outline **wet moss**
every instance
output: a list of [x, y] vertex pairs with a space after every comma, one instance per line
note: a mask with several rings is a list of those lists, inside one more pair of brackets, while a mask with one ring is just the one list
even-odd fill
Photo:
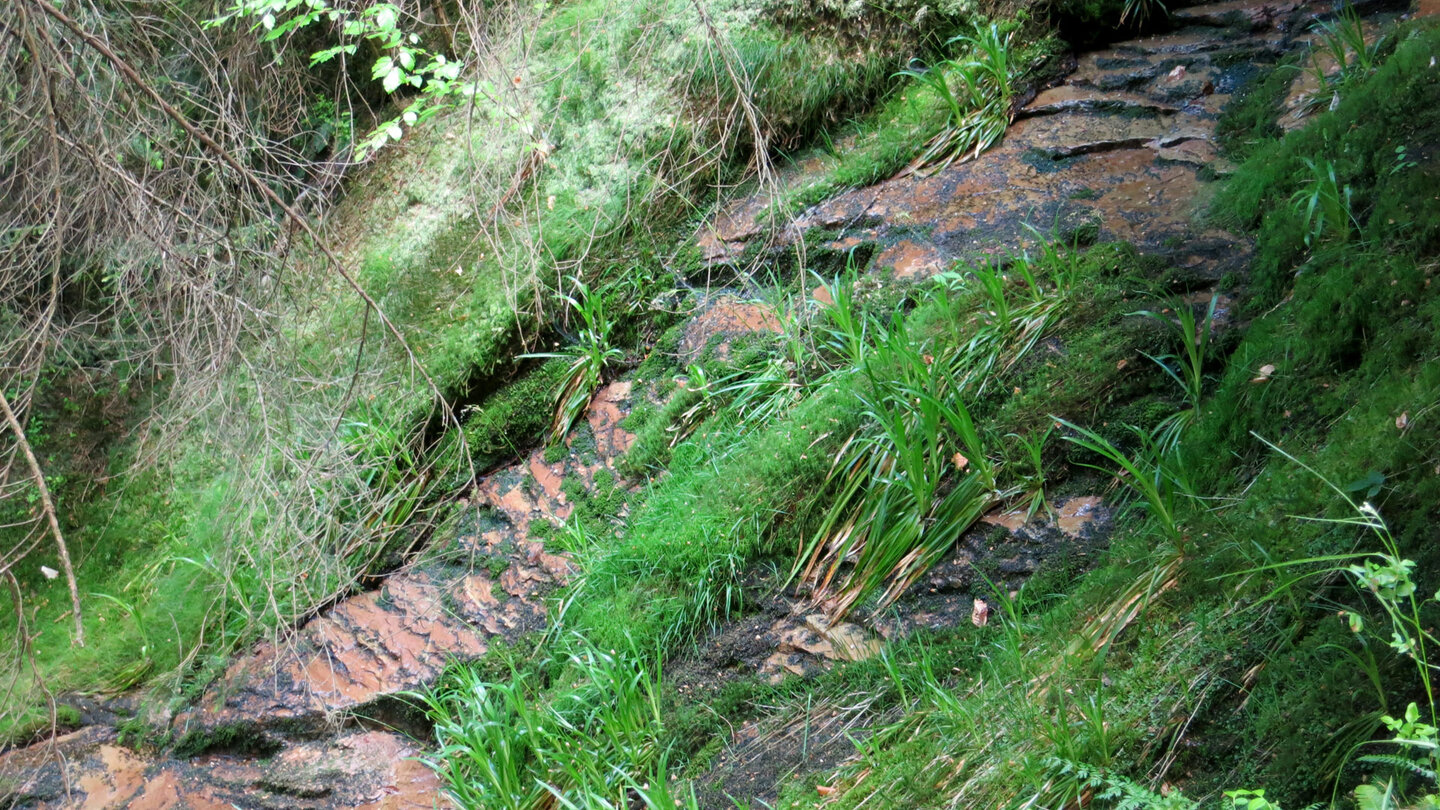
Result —
[[476, 405], [464, 423], [465, 437], [469, 445], [475, 467], [484, 469], [504, 460], [516, 457], [539, 442], [549, 427], [553, 411], [554, 395], [571, 363], [566, 358], [552, 358], [523, 371], [516, 378]]
[[192, 758], [206, 753], [223, 752], [261, 758], [272, 756], [281, 750], [282, 744], [262, 729], [258, 722], [248, 721], [222, 724], [209, 729], [185, 732], [176, 743], [170, 753], [181, 759]]
[[1281, 300], [1308, 258], [1323, 260], [1326, 252], [1347, 249], [1326, 237], [1311, 251], [1305, 218], [1297, 214], [1297, 199], [1303, 203], [1313, 175], [1306, 162], [1334, 168], [1339, 189], [1348, 191], [1348, 210], [1354, 221], [1354, 238], [1391, 248], [1434, 249], [1440, 234], [1440, 201], [1433, 192], [1440, 169], [1429, 149], [1440, 132], [1440, 83], [1435, 82], [1430, 62], [1440, 33], [1423, 27], [1401, 41], [1392, 57], [1367, 81], [1347, 89], [1338, 107], [1319, 116], [1312, 124], [1256, 151], [1220, 194], [1215, 205], [1219, 220], [1246, 227], [1257, 227], [1257, 256], [1251, 280], [1253, 306], [1262, 312]]
[[1258, 150], [1280, 139], [1285, 133], [1278, 123], [1282, 110], [1282, 104], [1299, 70], [1300, 56], [1290, 56], [1264, 72], [1248, 76], [1238, 88], [1235, 96], [1226, 106], [1216, 126], [1216, 137], [1224, 154], [1234, 160], [1243, 160]]

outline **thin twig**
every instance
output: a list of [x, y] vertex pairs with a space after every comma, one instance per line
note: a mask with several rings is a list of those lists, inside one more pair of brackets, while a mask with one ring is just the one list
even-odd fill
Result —
[[61, 565], [70, 592], [75, 630], [74, 645], [84, 647], [84, 630], [78, 589], [66, 542], [61, 531], [51, 496], [42, 471], [34, 454], [30, 443], [4, 392], [0, 388], [0, 409], [24, 456], [31, 476], [39, 492], [42, 509], [56, 544]]

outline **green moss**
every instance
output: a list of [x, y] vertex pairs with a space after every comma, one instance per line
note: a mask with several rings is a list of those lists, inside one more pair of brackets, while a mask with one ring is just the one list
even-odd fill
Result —
[[526, 371], [475, 406], [464, 424], [465, 433], [476, 467], [483, 469], [503, 460], [519, 456], [532, 445], [538, 443], [549, 427], [553, 412], [554, 395], [570, 364], [565, 358], [551, 358]]
[[[1434, 161], [1402, 169], [1397, 150], [1404, 147], [1415, 153], [1421, 143], [1431, 143], [1440, 128], [1440, 85], [1434, 82], [1429, 63], [1439, 36], [1433, 29], [1416, 29], [1368, 81], [1346, 90], [1338, 107], [1319, 116], [1311, 125], [1257, 151], [1220, 193], [1215, 207], [1220, 220], [1248, 227], [1258, 225], [1258, 253], [1251, 281], [1254, 307], [1262, 312], [1283, 298], [1307, 253], [1305, 221], [1293, 211], [1292, 198], [1309, 175], [1305, 161], [1334, 164], [1340, 186], [1350, 188], [1350, 209], [1360, 226], [1359, 238], [1370, 243], [1429, 249], [1440, 235], [1440, 202], [1430, 190], [1434, 189], [1438, 169]], [[1318, 247], [1317, 254], [1335, 247], [1327, 242]]]
[[1279, 124], [1283, 102], [1300, 69], [1300, 56], [1291, 56], [1249, 78], [1226, 106], [1216, 126], [1216, 136], [1223, 152], [1232, 159], [1242, 160], [1267, 145], [1279, 140], [1285, 133]]
[[255, 722], [237, 722], [224, 724], [202, 731], [193, 730], [182, 736], [173, 749], [173, 754], [177, 757], [184, 759], [215, 751], [263, 757], [272, 755], [280, 750], [281, 744], [267, 736]]

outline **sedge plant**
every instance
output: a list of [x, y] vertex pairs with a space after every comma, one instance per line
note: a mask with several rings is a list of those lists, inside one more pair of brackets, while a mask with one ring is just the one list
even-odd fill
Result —
[[610, 343], [615, 324], [606, 307], [603, 296], [594, 292], [578, 277], [570, 277], [576, 292], [572, 295], [566, 294], [559, 296], [579, 318], [580, 327], [573, 344], [563, 352], [525, 354], [526, 358], [564, 358], [572, 361], [557, 389], [554, 400], [554, 412], [549, 433], [549, 442], [559, 443], [583, 414], [590, 400], [603, 381], [607, 367], [623, 356], [623, 352]]
[[1313, 248], [1328, 238], [1344, 245], [1360, 226], [1353, 210], [1353, 187], [1338, 180], [1336, 167], [1332, 161], [1315, 161], [1305, 157], [1308, 176], [1291, 197], [1292, 207], [1303, 223], [1305, 245]]
[[1172, 308], [1175, 318], [1149, 311], [1133, 313], [1169, 324], [1181, 343], [1181, 350], [1177, 353], [1157, 356], [1145, 355], [1159, 366], [1182, 390], [1186, 409], [1173, 414], [1162, 421], [1155, 432], [1156, 441], [1164, 452], [1170, 452], [1177, 446], [1184, 430], [1198, 419], [1205, 381], [1204, 367], [1210, 339], [1214, 329], [1214, 320], [1219, 296], [1212, 296], [1202, 318], [1197, 319], [1194, 310], [1185, 302], [1177, 302]]
[[[997, 501], [995, 470], [976, 426], [962, 400], [963, 389], [950, 364], [916, 343], [897, 314], [865, 357], [863, 371], [866, 383], [860, 396], [874, 431], [852, 436], [837, 455], [829, 480], [836, 493], [817, 531], [800, 548], [792, 574], [824, 593], [834, 584], [840, 587], [833, 614], [842, 615], [861, 599], [880, 591], [882, 606], [897, 597]], [[856, 564], [841, 584], [840, 568], [852, 558]]]
[[943, 61], [930, 66], [916, 65], [900, 71], [895, 75], [912, 78], [941, 99], [947, 112], [946, 126], [929, 141], [923, 152], [906, 171], [923, 174], [942, 169], [954, 161], [973, 159], [999, 141], [1012, 121], [1013, 81], [1017, 77], [1012, 52], [1012, 33], [1001, 33], [997, 24], [987, 26], [977, 25], [973, 34], [953, 37], [946, 45], [960, 44], [969, 51], [969, 59]]

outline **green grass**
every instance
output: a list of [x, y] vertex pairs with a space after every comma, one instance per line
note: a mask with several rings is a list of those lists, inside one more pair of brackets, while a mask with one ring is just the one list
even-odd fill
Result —
[[[750, 24], [760, 7], [741, 3], [703, 26], [690, 2], [627, 4], [591, 0], [553, 9], [524, 32], [497, 32], [496, 47], [525, 71], [491, 78], [515, 91], [503, 111], [489, 106], [435, 118], [355, 178], [331, 221], [345, 259], [405, 335], [418, 363], [452, 400], [480, 399], [463, 432], [474, 443], [465, 459], [452, 436], [436, 444], [445, 422], [406, 354], [348, 292], [310, 272], [281, 280], [288, 294], [263, 342], [245, 347], [253, 361], [225, 378], [213, 396], [180, 403], [164, 415], [192, 421], [147, 474], [125, 469], [136, 448], [115, 447], [109, 488], [62, 504], [69, 531], [82, 549], [81, 591], [109, 595], [86, 600], [93, 647], [74, 651], [54, 620], [65, 612], [34, 564], [21, 566], [42, 671], [55, 689], [99, 689], [147, 680], [166, 684], [161, 700], [184, 699], [211, 677], [234, 646], [286, 625], [318, 604], [354, 589], [362, 576], [391, 567], [445, 489], [468, 479], [470, 467], [497, 463], [533, 439], [531, 398], [556, 369], [545, 364], [511, 381], [522, 340], [553, 340], [571, 327], [552, 304], [549, 288], [568, 273], [603, 291], [617, 321], [614, 342], [632, 350], [659, 319], [633, 312], [685, 268], [678, 245], [713, 192], [707, 184], [745, 169], [733, 84], [718, 55], [738, 59], [760, 105], [772, 143], [796, 143], [871, 102], [887, 85], [894, 57], [874, 51], [838, 53], [835, 30], [794, 31], [772, 23]], [[0, 727], [34, 713], [28, 688], [6, 706]], [[8, 609], [0, 631], [14, 630]]]
[[[993, 98], [1007, 97], [1013, 87], [1032, 78], [1060, 49], [1059, 41], [1027, 32], [1027, 36], [1006, 49], [996, 48], [999, 39], [990, 42], [992, 52], [1009, 64], [998, 65], [982, 51], [976, 58], [941, 59], [930, 69], [902, 70], [894, 75], [913, 78], [890, 91], [871, 112], [840, 130], [843, 148], [822, 149], [823, 172], [801, 184], [785, 188], [761, 219], [774, 215], [791, 216], [845, 190], [867, 186], [894, 175], [926, 153], [928, 144], [942, 131], [956, 132], [956, 125], [963, 125], [972, 116], [971, 101], [990, 111], [988, 121], [1005, 112], [988, 106]], [[981, 75], [986, 70], [964, 65], [993, 65], [1010, 77], [1002, 89]], [[941, 161], [956, 151], [964, 151], [956, 139], [948, 138], [935, 149], [932, 158]], [[961, 36], [940, 50], [941, 54], [957, 50], [970, 54], [970, 44]], [[1020, 29], [1007, 22], [994, 32], [995, 38], [1015, 35]], [[980, 95], [975, 100], [951, 88], [976, 87]], [[993, 136], [969, 141], [970, 149], [982, 142], [993, 143]]]
[[[1018, 496], [1038, 471], [1049, 490], [1099, 486], [1118, 473], [1148, 507], [1125, 514], [1097, 566], [992, 596], [999, 613], [984, 631], [961, 630], [941, 643], [984, 645], [954, 673], [918, 667], [914, 678], [893, 677], [850, 761], [836, 772], [797, 777], [782, 792], [783, 807], [941, 806], [1030, 807], [1067, 805], [1087, 795], [1092, 804], [1190, 807], [1236, 789], [1264, 789], [1266, 799], [1289, 808], [1351, 794], [1389, 761], [1361, 761], [1355, 752], [1401, 754], [1380, 720], [1428, 694], [1413, 662], [1388, 645], [1386, 614], [1354, 576], [1333, 569], [1343, 555], [1380, 550], [1369, 524], [1356, 524], [1348, 498], [1369, 497], [1388, 529], [1387, 560], [1409, 559], [1421, 595], [1440, 585], [1440, 554], [1433, 545], [1433, 504], [1440, 500], [1440, 357], [1432, 341], [1440, 300], [1430, 283], [1437, 247], [1436, 160], [1416, 145], [1398, 162], [1396, 145], [1435, 142], [1440, 133], [1425, 72], [1440, 36], [1419, 28], [1330, 114], [1254, 153], [1221, 196], [1221, 211], [1261, 211], [1256, 272], [1239, 291], [1250, 318], [1212, 334], [1199, 316], [1173, 327], [1152, 316], [1173, 273], [1116, 246], [1047, 253], [1030, 283], [1018, 269], [1007, 281], [985, 267], [945, 278], [945, 291], [904, 315], [905, 352], [927, 351], [1007, 335], [1029, 291], [1068, 277], [1073, 293], [1051, 344], [984, 367], [966, 404], [978, 437], [1045, 429], [1055, 413], [1070, 440], [1040, 447], [1037, 464], [1014, 473]], [[874, 331], [857, 343], [855, 320], [821, 320], [830, 366], [796, 407], [761, 430], [743, 431], [723, 406], [681, 445], [618, 541], [588, 543], [583, 580], [568, 594], [558, 624], [605, 650], [629, 643], [672, 652], [741, 605], [738, 574], [761, 559], [795, 560], [819, 528], [844, 479], [831, 476], [836, 452], [857, 427], [885, 414], [886, 390], [918, 377], [899, 349], [876, 356]], [[1305, 209], [1287, 204], [1305, 180], [1305, 159], [1335, 161], [1338, 182], [1354, 187], [1356, 226], [1351, 238], [1305, 241]], [[726, 720], [754, 719], [757, 696], [796, 716], [820, 693], [796, 684], [785, 694], [741, 682], [704, 698]], [[678, 697], [668, 716], [677, 756], [711, 757], [724, 723]], [[827, 676], [838, 694], [859, 700], [873, 687], [861, 664]], [[870, 361], [870, 374], [842, 372], [845, 357]], [[871, 492], [900, 484], [899, 460]], [[1417, 626], [1430, 626], [1440, 610], [1426, 601]], [[1341, 498], [1294, 459], [1350, 494]], [[918, 502], [894, 511], [900, 517], [926, 514]], [[1176, 413], [1187, 414], [1178, 430], [1164, 431]], [[926, 395], [910, 416], [924, 422]]]

